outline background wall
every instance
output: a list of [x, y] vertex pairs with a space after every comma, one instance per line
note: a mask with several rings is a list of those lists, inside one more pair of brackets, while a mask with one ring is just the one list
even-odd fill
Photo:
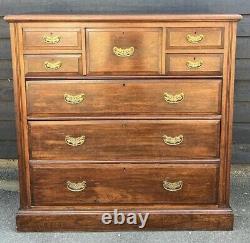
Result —
[[236, 74], [235, 99], [234, 128], [233, 137], [233, 163], [250, 163], [250, 1], [248, 0], [188, 0], [104, 0], [56, 0], [0, 0], [0, 158], [17, 158], [16, 144], [15, 125], [14, 119], [15, 119], [13, 100], [11, 60], [8, 24], [3, 21], [3, 16], [10, 14], [41, 13], [138, 13], [237, 13], [242, 14], [244, 19], [239, 24], [238, 30], [237, 47]]

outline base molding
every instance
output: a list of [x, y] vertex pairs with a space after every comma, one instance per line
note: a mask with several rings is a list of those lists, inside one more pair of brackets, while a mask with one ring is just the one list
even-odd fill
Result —
[[30, 210], [20, 210], [17, 215], [16, 218], [17, 231], [34, 231], [38, 232], [55, 231], [114, 231], [147, 230], [233, 230], [233, 223], [234, 219], [232, 211], [230, 208], [222, 209], [202, 209], [196, 210], [188, 209], [184, 210], [180, 209], [172, 209], [168, 210], [164, 209], [145, 210], [145, 209], [136, 208], [132, 211], [122, 210], [118, 211], [126, 214], [131, 212], [142, 213], [150, 213], [145, 227], [141, 230], [138, 225], [124, 224], [116, 224], [112, 223], [107, 225], [102, 223], [101, 218], [104, 213], [114, 213], [110, 210], [68, 211], [40, 211], [32, 209]]

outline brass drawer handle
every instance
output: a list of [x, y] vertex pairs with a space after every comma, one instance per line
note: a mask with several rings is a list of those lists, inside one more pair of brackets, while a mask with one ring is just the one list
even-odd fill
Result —
[[79, 137], [75, 137], [77, 138], [67, 135], [65, 138], [65, 143], [70, 146], [74, 147], [79, 146], [83, 144], [84, 144], [85, 140], [85, 136], [84, 135]]
[[69, 181], [66, 182], [67, 188], [68, 190], [74, 192], [78, 192], [83, 191], [85, 190], [87, 186], [86, 181], [78, 182], [76, 183]]
[[171, 137], [166, 135], [163, 135], [163, 140], [165, 144], [172, 146], [179, 145], [183, 142], [184, 138], [184, 137], [185, 136], [181, 135], [175, 137]]
[[61, 68], [62, 66], [62, 62], [61, 61], [53, 62], [45, 61], [44, 64], [45, 68], [49, 70], [57, 70]]
[[85, 97], [85, 94], [84, 93], [77, 95], [72, 95], [65, 93], [64, 96], [64, 101], [69, 104], [75, 105], [80, 103], [84, 101]]
[[135, 50], [135, 48], [134, 47], [124, 48], [119, 48], [115, 46], [114, 48], [113, 46], [113, 52], [116, 56], [121, 57], [129, 57], [133, 55]]
[[61, 38], [61, 36], [50, 34], [52, 35], [46, 35], [43, 37], [44, 43], [49, 44], [56, 44], [60, 42]]
[[165, 190], [173, 192], [178, 191], [182, 189], [183, 183], [182, 181], [170, 182], [168, 180], [164, 180], [163, 183], [163, 187]]
[[197, 60], [199, 61], [187, 61], [186, 64], [189, 69], [198, 69], [203, 65], [203, 61], [201, 60]]
[[173, 95], [166, 92], [164, 94], [164, 98], [167, 103], [174, 104], [181, 102], [184, 100], [184, 93], [181, 93]]
[[200, 42], [204, 39], [204, 35], [202, 34], [197, 34], [193, 35], [189, 34], [186, 36], [186, 39], [189, 43], [194, 44], [196, 44]]

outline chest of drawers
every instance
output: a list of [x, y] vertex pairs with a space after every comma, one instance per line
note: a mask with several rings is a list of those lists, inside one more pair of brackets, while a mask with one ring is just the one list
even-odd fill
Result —
[[228, 230], [233, 228], [233, 214], [229, 204], [230, 176], [230, 154], [232, 122], [236, 32], [236, 25], [241, 16], [236, 15], [51, 15], [19, 15], [5, 17], [10, 24], [19, 157], [20, 201], [20, 209], [17, 215], [17, 231], [98, 230], [104, 231], [121, 230], [137, 230], [139, 225], [126, 223], [122, 224], [102, 224], [102, 215], [108, 213], [112, 216], [115, 209], [127, 216], [132, 213], [150, 213], [144, 230], [186, 229]]

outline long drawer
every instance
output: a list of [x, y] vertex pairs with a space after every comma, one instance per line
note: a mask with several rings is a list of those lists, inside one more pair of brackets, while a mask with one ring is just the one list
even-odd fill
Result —
[[98, 121], [33, 121], [29, 123], [30, 159], [35, 160], [67, 160], [108, 161], [131, 161], [135, 160], [152, 162], [160, 160], [177, 159], [217, 158], [219, 155], [219, 144], [220, 122], [216, 120], [133, 120], [102, 120]]
[[193, 203], [200, 204], [215, 204], [217, 200], [218, 168], [216, 165], [148, 165], [122, 165], [120, 164], [114, 165], [101, 164], [97, 166], [85, 164], [57, 164], [43, 163], [39, 165], [34, 164], [31, 168], [31, 187], [32, 205], [73, 205], [119, 203], [127, 204], [132, 203], [148, 204], [153, 203], [162, 203], [189, 204]]
[[133, 80], [129, 81], [117, 80], [106, 81], [102, 80], [82, 81], [65, 81], [31, 81], [27, 82], [28, 115], [36, 117], [50, 117], [56, 116], [60, 117], [81, 116], [87, 116], [91, 117], [98, 116], [133, 115], [151, 115], [188, 114], [219, 114], [221, 103], [221, 80]]

